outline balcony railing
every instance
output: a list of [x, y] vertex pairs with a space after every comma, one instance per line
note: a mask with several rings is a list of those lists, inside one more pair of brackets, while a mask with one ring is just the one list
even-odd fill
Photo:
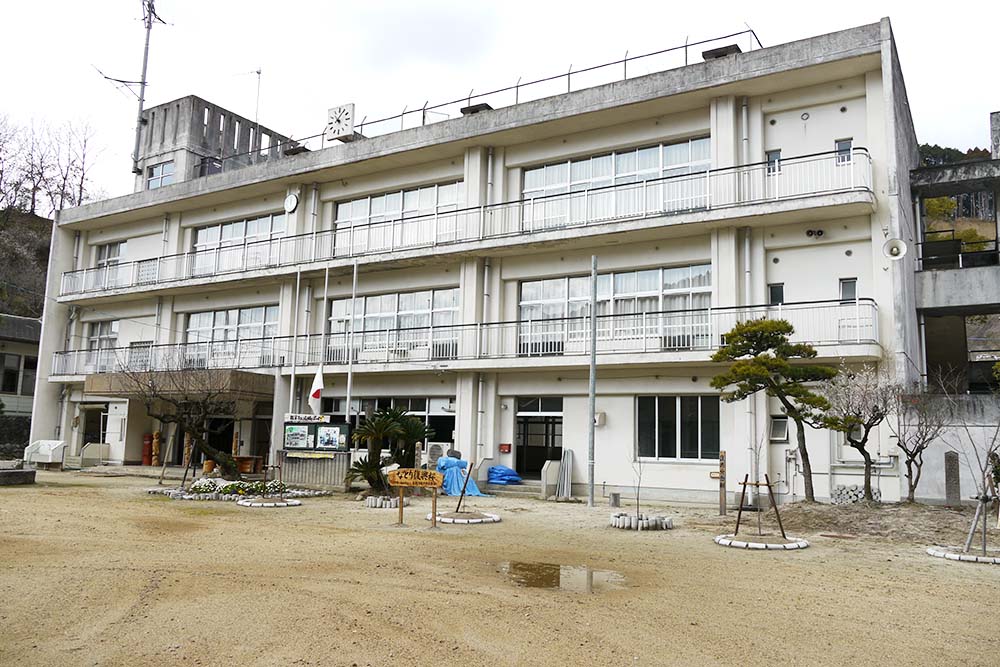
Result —
[[[590, 350], [590, 322], [588, 316], [539, 320], [383, 330], [254, 339], [115, 348], [54, 353], [51, 375], [60, 376], [126, 371], [195, 369], [208, 368], [243, 369], [282, 368], [294, 366], [401, 363], [423, 365], [429, 369], [446, 361], [585, 356]], [[753, 319], [785, 319], [794, 326], [793, 340], [818, 346], [878, 343], [877, 306], [870, 298], [853, 301], [812, 302], [759, 306], [605, 315], [597, 316], [597, 353], [640, 355], [665, 352], [712, 352], [724, 344], [724, 335], [738, 322]]]
[[281, 238], [246, 242], [241, 244], [63, 273], [60, 295], [100, 292], [115, 289], [158, 286], [178, 281], [296, 265], [336, 258], [349, 258], [403, 250], [444, 246], [461, 242], [535, 234], [551, 230], [734, 207], [741, 205], [847, 191], [872, 189], [871, 159], [866, 149], [856, 148], [850, 154], [831, 152], [642, 181], [588, 189], [478, 207], [351, 226]]
[[1000, 254], [997, 241], [993, 239], [987, 239], [972, 241], [964, 241], [958, 238], [928, 240], [919, 244], [919, 270], [939, 270], [973, 268], [1000, 265]]

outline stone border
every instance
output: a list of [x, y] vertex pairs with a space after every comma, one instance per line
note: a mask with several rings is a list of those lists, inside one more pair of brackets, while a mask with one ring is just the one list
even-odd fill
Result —
[[[1000, 565], [1000, 556], [995, 557], [976, 555], [969, 553], [955, 553], [945, 547], [931, 547], [926, 550], [927, 554], [931, 556], [957, 562], [972, 562], [976, 563]], [[996, 552], [996, 549], [988, 549], [988, 551]]]
[[[258, 497], [241, 494], [221, 494], [217, 493], [201, 494], [191, 494], [181, 489], [156, 487], [145, 490], [149, 495], [163, 495], [174, 500], [238, 502], [243, 499]], [[332, 491], [305, 489], [288, 489], [283, 495], [288, 498], [319, 497], [333, 495]]]
[[808, 541], [802, 538], [788, 537], [789, 542], [785, 543], [777, 543], [773, 544], [769, 543], [743, 541], [737, 540], [735, 535], [731, 534], [725, 534], [714, 537], [714, 542], [721, 546], [740, 549], [767, 550], [772, 551], [782, 551], [804, 549], [810, 546]]
[[662, 516], [654, 516], [643, 514], [637, 517], [634, 513], [624, 512], [617, 512], [610, 515], [610, 520], [609, 525], [613, 528], [638, 531], [669, 530], [674, 529], [673, 519]]
[[302, 505], [301, 501], [290, 499], [268, 501], [263, 498], [246, 498], [246, 497], [236, 502], [236, 504], [243, 507], [260, 508], [295, 507]]
[[[444, 517], [438, 512], [437, 522], [445, 524], [476, 524], [499, 523], [501, 519], [498, 514], [484, 513], [484, 518], [466, 519], [457, 519], [449, 517]], [[429, 521], [432, 520], [432, 514], [428, 513], [425, 518]]]

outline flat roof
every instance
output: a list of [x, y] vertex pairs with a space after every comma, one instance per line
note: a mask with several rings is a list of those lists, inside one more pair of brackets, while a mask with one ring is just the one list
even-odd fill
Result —
[[[440, 159], [468, 147], [483, 145], [484, 139], [498, 146], [525, 142], [556, 134], [582, 131], [703, 106], [713, 97], [730, 94], [757, 95], [853, 76], [880, 68], [883, 42], [892, 39], [888, 20], [637, 77], [342, 144], [154, 189], [133, 193], [60, 211], [59, 225], [93, 222], [96, 227], [133, 221], [225, 203], [235, 198], [283, 192], [287, 186], [329, 180]], [[798, 73], [791, 82], [786, 75], [792, 71]]]

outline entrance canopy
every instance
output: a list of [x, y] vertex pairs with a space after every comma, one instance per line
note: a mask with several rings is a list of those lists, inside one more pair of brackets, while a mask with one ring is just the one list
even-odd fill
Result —
[[143, 395], [142, 386], [155, 386], [159, 394], [177, 396], [211, 394], [216, 400], [243, 401], [270, 400], [273, 395], [274, 377], [269, 375], [238, 370], [214, 369], [188, 369], [173, 371], [148, 371], [132, 373], [91, 374], [85, 378], [84, 393], [115, 397], [134, 398]]

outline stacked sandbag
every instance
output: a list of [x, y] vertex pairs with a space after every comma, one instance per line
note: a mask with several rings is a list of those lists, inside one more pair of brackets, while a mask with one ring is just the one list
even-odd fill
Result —
[[[835, 487], [831, 495], [831, 502], [836, 505], [851, 504], [864, 501], [864, 486], [859, 484], [845, 485], [842, 484]], [[881, 502], [881, 491], [877, 488], [873, 488], [872, 493], [873, 499], [877, 502]]]
[[673, 522], [672, 518], [642, 514], [636, 515], [635, 513], [621, 512], [611, 514], [610, 521], [611, 527], [622, 529], [643, 531], [656, 530], [666, 530], [673, 529]]
[[[399, 508], [399, 498], [396, 496], [369, 496], [364, 499], [364, 506], [367, 508], [376, 508], [380, 509], [387, 508]], [[409, 506], [410, 504], [409, 498], [404, 498], [404, 507]]]
[[522, 483], [522, 478], [516, 471], [506, 466], [500, 465], [488, 467], [488, 483], [499, 485], [516, 485]]

